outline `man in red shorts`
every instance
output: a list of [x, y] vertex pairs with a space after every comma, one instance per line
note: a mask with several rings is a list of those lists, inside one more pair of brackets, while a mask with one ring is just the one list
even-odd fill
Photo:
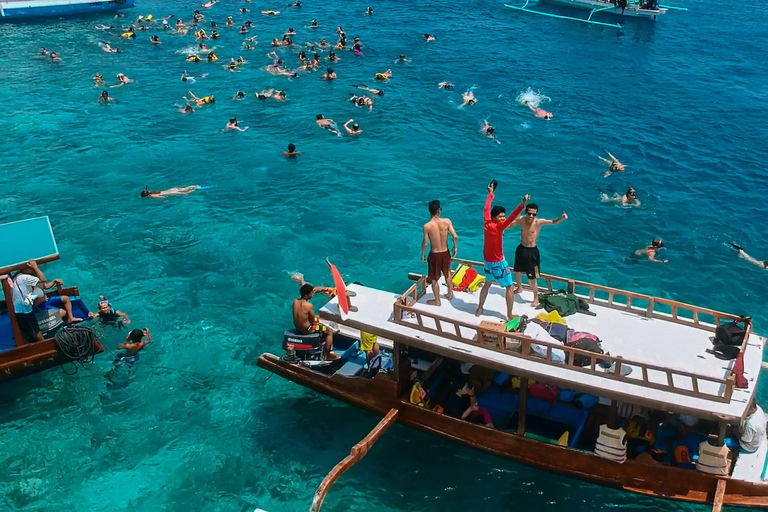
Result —
[[[431, 247], [429, 255], [426, 259], [428, 266], [428, 280], [432, 287], [434, 298], [427, 301], [429, 305], [441, 305], [438, 281], [442, 272], [446, 280], [448, 291], [446, 298], [450, 301], [453, 297], [453, 287], [451, 279], [451, 258], [456, 256], [458, 237], [450, 219], [440, 217], [441, 207], [439, 200], [434, 200], [429, 203], [430, 221], [423, 225], [423, 236], [421, 261], [425, 263], [425, 256], [428, 243]], [[449, 232], [453, 239], [453, 249], [449, 251], [447, 241]]]

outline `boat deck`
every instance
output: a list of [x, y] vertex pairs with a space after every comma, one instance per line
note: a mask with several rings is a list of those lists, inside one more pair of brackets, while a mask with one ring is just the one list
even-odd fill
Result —
[[[457, 330], [463, 339], [476, 340], [476, 328], [482, 320], [500, 322], [505, 308], [503, 289], [495, 285], [491, 287], [483, 317], [474, 316], [479, 294], [458, 292], [452, 301], [442, 300], [441, 306], [426, 305], [426, 300], [431, 294], [421, 297], [409, 306], [413, 311], [426, 313], [420, 319], [422, 326], [417, 325], [417, 318], [395, 322], [393, 306], [400, 295], [359, 285], [350, 285], [349, 290], [357, 294], [350, 301], [359, 309], [341, 317], [336, 298], [320, 311], [321, 316], [355, 328], [365, 330], [443, 355], [520, 375], [545, 380], [564, 388], [571, 387], [603, 396], [607, 390], [616, 398], [665, 410], [673, 410], [705, 418], [737, 420], [745, 414], [747, 405], [754, 392], [761, 364], [764, 339], [754, 334], [749, 337], [744, 354], [744, 374], [749, 383], [746, 389], [734, 388], [729, 402], [724, 399], [724, 386], [720, 383], [699, 379], [695, 389], [686, 390], [692, 383], [682, 375], [635, 366], [627, 377], [619, 379], [598, 369], [592, 372], [536, 358], [526, 358], [502, 349], [476, 342], [464, 342], [433, 332], [446, 328], [435, 325], [434, 315], [458, 321]], [[658, 318], [649, 318], [597, 304], [589, 304], [596, 316], [577, 314], [566, 317], [569, 328], [592, 333], [603, 341], [603, 349], [612, 356], [621, 356], [629, 361], [648, 364], [721, 380], [729, 377], [734, 362], [720, 360], [705, 351], [712, 346], [710, 331]], [[530, 308], [531, 292], [526, 290], [515, 298], [514, 313], [534, 317], [544, 311]], [[550, 343], [559, 343], [536, 324], [531, 324], [525, 331], [526, 336]], [[675, 388], [664, 389], [649, 387], [643, 382], [644, 373], [647, 380], [663, 386], [670, 378]]]

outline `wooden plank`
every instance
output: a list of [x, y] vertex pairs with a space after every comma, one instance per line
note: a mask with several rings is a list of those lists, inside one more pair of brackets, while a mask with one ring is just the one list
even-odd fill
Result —
[[726, 483], [726, 479], [718, 479], [715, 494], [713, 505], [712, 512], [721, 512], [723, 505], [723, 500], [725, 495]]
[[337, 464], [326, 476], [320, 484], [313, 498], [310, 508], [310, 512], [319, 512], [322, 506], [324, 500], [330, 488], [340, 476], [366, 455], [370, 449], [375, 443], [396, 421], [399, 411], [398, 409], [392, 408], [372, 430], [368, 433], [364, 439], [352, 447], [350, 454]]

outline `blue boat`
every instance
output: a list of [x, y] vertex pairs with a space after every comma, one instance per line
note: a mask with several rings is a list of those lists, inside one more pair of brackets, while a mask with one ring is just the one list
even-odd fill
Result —
[[[0, 225], [0, 239], [17, 243], [5, 243], [0, 250], [0, 283], [3, 299], [0, 303], [0, 381], [40, 371], [72, 361], [81, 361], [105, 350], [91, 330], [84, 328], [76, 328], [65, 333], [59, 343], [57, 334], [65, 327], [60, 311], [67, 296], [72, 306], [73, 317], [88, 319], [89, 312], [76, 287], [62, 287], [60, 282], [55, 286], [35, 285], [34, 291], [22, 298], [34, 315], [41, 334], [41, 341], [35, 341], [32, 332], [24, 335], [23, 320], [16, 312], [13, 299], [15, 286], [19, 283], [17, 276], [22, 269], [28, 268], [27, 262], [34, 259], [39, 266], [59, 259], [58, 249], [48, 217], [39, 217]], [[70, 341], [85, 342], [78, 346], [78, 353], [73, 357]]]
[[133, 7], [136, 0], [0, 0], [0, 21], [11, 21], [32, 18], [72, 16], [113, 12]]

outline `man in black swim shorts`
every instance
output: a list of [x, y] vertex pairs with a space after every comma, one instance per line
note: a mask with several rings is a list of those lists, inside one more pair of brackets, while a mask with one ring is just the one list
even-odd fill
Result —
[[525, 215], [517, 218], [511, 225], [521, 225], [521, 244], [517, 247], [513, 269], [516, 274], [517, 285], [514, 293], [519, 293], [522, 289], [522, 273], [527, 275], [533, 295], [531, 306], [535, 307], [539, 304], [538, 289], [536, 278], [540, 275], [540, 255], [537, 245], [537, 241], [540, 230], [543, 225], [555, 225], [568, 218], [565, 212], [558, 218], [553, 220], [537, 219], [538, 207], [535, 203], [530, 203], [526, 206]]

